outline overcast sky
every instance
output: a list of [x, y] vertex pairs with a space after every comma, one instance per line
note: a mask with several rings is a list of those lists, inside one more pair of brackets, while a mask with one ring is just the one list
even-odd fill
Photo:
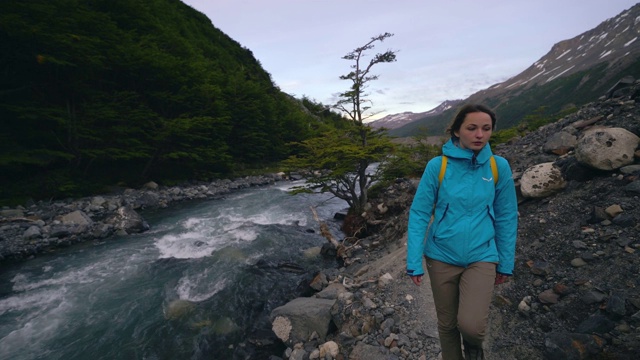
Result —
[[348, 73], [353, 62], [341, 58], [356, 48], [365, 45], [371, 38], [386, 32], [395, 34], [367, 53], [367, 64], [371, 55], [388, 50], [396, 51], [397, 62], [374, 65], [373, 72], [379, 79], [371, 82], [368, 91], [373, 102], [371, 111], [380, 112], [375, 118], [406, 111], [421, 112], [430, 110], [446, 100], [463, 99], [478, 91], [517, 75], [547, 53], [555, 43], [575, 37], [636, 4], [629, 0], [330, 0], [182, 0], [187, 4], [205, 14], [215, 26], [246, 48], [250, 49], [280, 89], [299, 98], [305, 96], [328, 105], [336, 102], [335, 94], [349, 89], [350, 82], [338, 78]]

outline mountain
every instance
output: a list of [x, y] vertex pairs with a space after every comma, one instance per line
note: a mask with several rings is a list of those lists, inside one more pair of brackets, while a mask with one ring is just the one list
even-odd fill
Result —
[[[499, 120], [499, 129], [509, 128], [521, 124], [529, 115], [551, 116], [569, 108], [573, 108], [595, 100], [606, 93], [620, 80], [625, 77], [640, 78], [640, 27], [635, 19], [640, 17], [640, 3], [603, 22], [596, 27], [573, 38], [556, 43], [549, 52], [521, 73], [507, 80], [475, 93], [462, 102], [484, 103], [495, 110]], [[389, 132], [392, 136], [403, 137], [410, 136], [419, 128], [426, 127], [431, 135], [443, 133], [457, 109], [454, 107], [437, 114], [418, 118]]]
[[405, 112], [397, 114], [388, 115], [380, 119], [368, 123], [370, 127], [377, 128], [396, 129], [414, 121], [421, 119], [438, 115], [445, 111], [454, 107], [463, 100], [447, 100], [435, 108], [429, 111], [417, 113], [409, 112]]

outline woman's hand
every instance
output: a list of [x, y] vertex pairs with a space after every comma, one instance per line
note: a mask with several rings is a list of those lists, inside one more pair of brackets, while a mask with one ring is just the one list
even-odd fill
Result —
[[494, 285], [497, 285], [502, 284], [507, 281], [507, 280], [509, 276], [504, 274], [496, 273], [496, 275]]
[[423, 275], [419, 275], [417, 276], [410, 276], [411, 279], [415, 285], [420, 286], [421, 284]]

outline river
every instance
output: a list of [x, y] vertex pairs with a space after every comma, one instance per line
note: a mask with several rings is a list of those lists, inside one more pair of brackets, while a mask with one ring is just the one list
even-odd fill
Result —
[[[323, 259], [316, 250], [327, 241], [320, 234], [309, 206], [317, 206], [318, 216], [330, 224], [332, 231], [340, 238], [339, 225], [332, 216], [346, 207], [346, 202], [323, 194], [301, 194], [293, 196], [286, 192], [296, 183], [286, 182], [234, 192], [222, 199], [186, 202], [169, 208], [141, 213], [152, 229], [141, 234], [110, 238], [103, 242], [83, 244], [0, 269], [0, 359], [22, 360], [33, 359], [97, 360], [102, 359], [251, 359], [268, 358], [265, 352], [281, 355], [282, 343], [265, 341], [273, 338], [268, 315], [276, 307], [305, 292], [305, 285], [317, 271], [337, 266], [334, 259]], [[268, 346], [255, 346], [257, 340]]]

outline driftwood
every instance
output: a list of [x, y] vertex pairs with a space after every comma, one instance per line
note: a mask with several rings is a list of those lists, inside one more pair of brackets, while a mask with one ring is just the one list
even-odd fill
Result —
[[23, 217], [15, 217], [13, 218], [2, 218], [0, 219], [0, 223], [12, 223], [23, 222], [34, 223], [38, 221], [36, 220], [35, 220]]
[[344, 263], [347, 264], [349, 263], [347, 251], [348, 249], [334, 238], [326, 224], [320, 220], [314, 207], [310, 207], [313, 214], [315, 220], [319, 223], [320, 227], [320, 231], [321, 235], [327, 239], [336, 249], [337, 253], [337, 257], [343, 260]]
[[[339, 242], [331, 233], [328, 227], [325, 223], [320, 220], [314, 207], [310, 207], [313, 214], [315, 220], [319, 223], [320, 227], [320, 231], [321, 235], [327, 239], [336, 249], [337, 253], [337, 257], [341, 259], [345, 265], [350, 265], [353, 261], [349, 258], [350, 250], [358, 246], [360, 239], [355, 236], [350, 238], [346, 238], [344, 242]], [[360, 233], [365, 227], [362, 227], [356, 231], [356, 234]], [[346, 240], [350, 240], [352, 243], [349, 247], [344, 244], [349, 241]]]
[[367, 284], [372, 283], [374, 283], [378, 280], [373, 280], [373, 279], [361, 281], [356, 283], [357, 282], [355, 282], [351, 284], [347, 284], [346, 281], [346, 276], [343, 280], [342, 285], [347, 289], [355, 288], [356, 287], [360, 287]]

